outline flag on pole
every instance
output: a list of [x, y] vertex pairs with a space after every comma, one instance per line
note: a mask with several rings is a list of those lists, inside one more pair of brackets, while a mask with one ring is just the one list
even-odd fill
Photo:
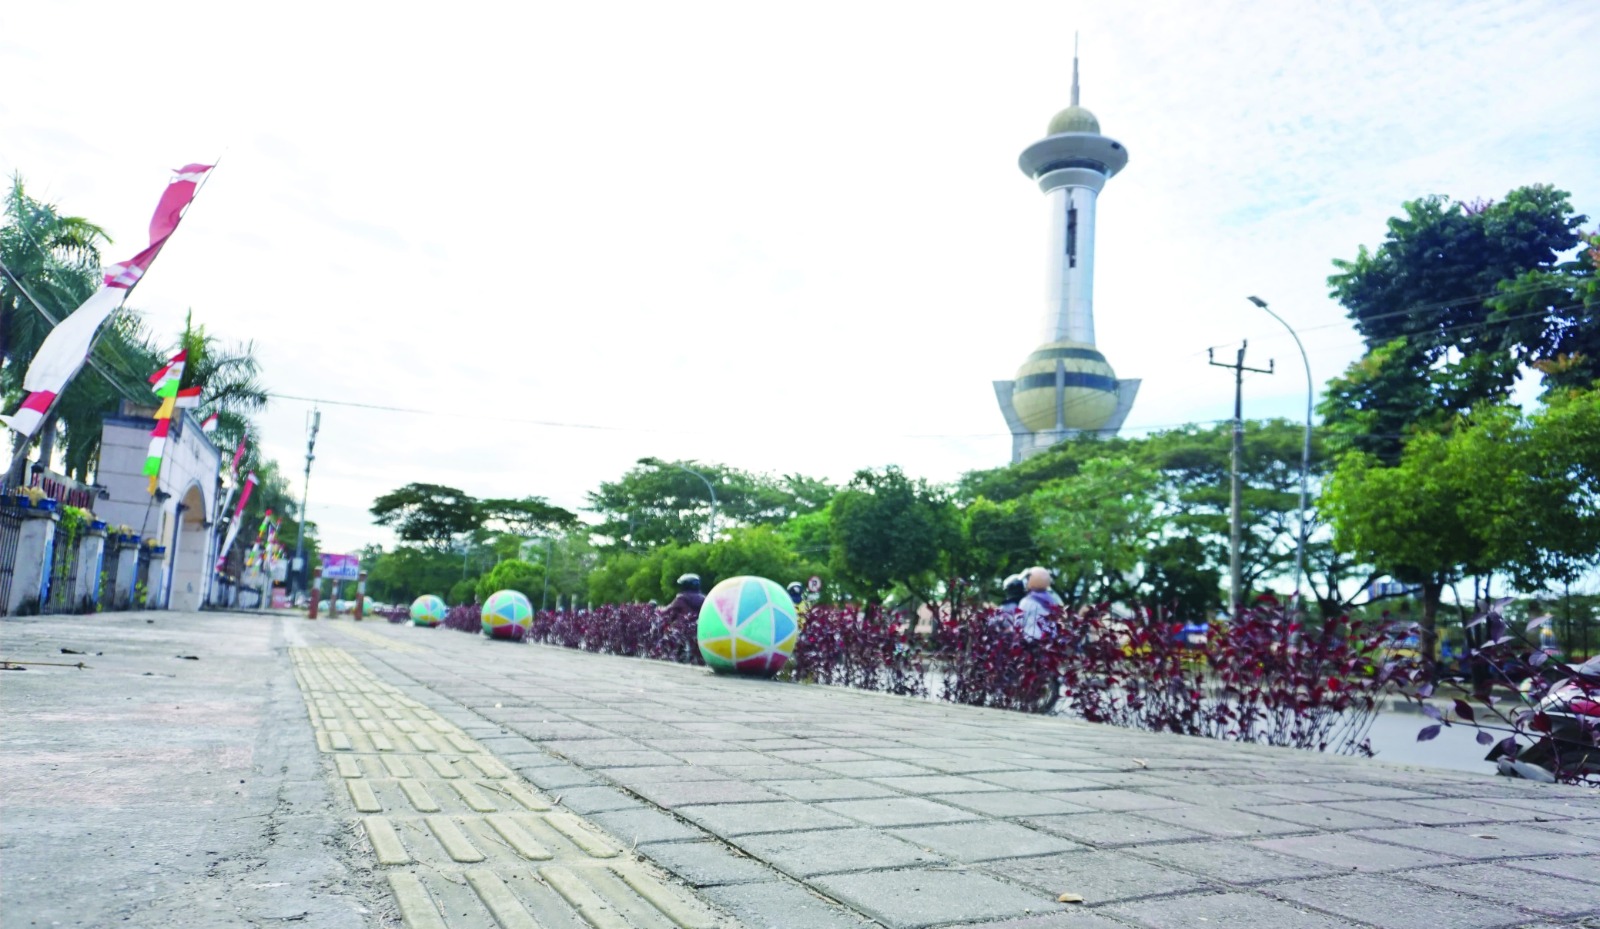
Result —
[[180, 396], [187, 393], [193, 393], [197, 405], [200, 388], [195, 387], [185, 391], [180, 386], [186, 365], [187, 351], [181, 349], [168, 363], [149, 378], [157, 395], [162, 398], [162, 402], [155, 414], [156, 424], [152, 432], [152, 441], [143, 472], [149, 479], [149, 493], [153, 496], [158, 490], [158, 481], [165, 443], [170, 431], [170, 422], [179, 403]]
[[252, 472], [246, 478], [240, 493], [240, 497], [233, 514], [225, 541], [219, 552], [215, 567], [220, 571], [223, 567], [239, 532], [242, 515], [252, 491], [257, 482], [257, 476]]
[[237, 479], [237, 474], [241, 461], [244, 456], [246, 450], [248, 439], [247, 432], [240, 440], [236, 448], [230, 467], [230, 472], [236, 481]]
[[202, 433], [210, 435], [216, 432], [219, 422], [219, 415], [214, 413], [205, 418], [201, 424]]
[[196, 409], [200, 404], [202, 389], [199, 385], [178, 390], [175, 397], [175, 406], [179, 409]]
[[143, 470], [144, 475], [153, 478], [158, 474], [161, 462], [164, 455], [164, 446], [169, 433], [170, 420], [158, 420], [153, 433]]
[[29, 438], [36, 433], [52, 403], [85, 363], [101, 326], [122, 304], [128, 293], [148, 269], [157, 254], [176, 228], [184, 210], [193, 199], [200, 180], [212, 166], [189, 165], [175, 173], [159, 202], [150, 227], [150, 245], [133, 258], [107, 268], [102, 286], [72, 313], [55, 326], [39, 346], [24, 376], [22, 387], [28, 394], [15, 414], [0, 417], [0, 422]]

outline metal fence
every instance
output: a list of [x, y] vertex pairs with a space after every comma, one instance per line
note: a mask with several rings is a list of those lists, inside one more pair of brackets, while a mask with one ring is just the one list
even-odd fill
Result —
[[[6, 612], [10, 599], [10, 593], [16, 562], [23, 518], [21, 508], [4, 501], [0, 501], [0, 616]], [[9, 493], [9, 488], [0, 484], [0, 496]]]
[[50, 556], [47, 592], [41, 604], [41, 613], [77, 613], [86, 611], [80, 602], [76, 592], [79, 569], [80, 541], [86, 526], [77, 526], [76, 537], [63, 526], [57, 526]]

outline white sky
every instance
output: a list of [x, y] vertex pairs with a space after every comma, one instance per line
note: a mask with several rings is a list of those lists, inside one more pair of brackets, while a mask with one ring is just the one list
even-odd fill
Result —
[[[1144, 379], [1128, 430], [1230, 416], [1230, 376], [1205, 364], [1205, 348], [1251, 339], [1251, 363], [1276, 358], [1280, 374], [1247, 383], [1246, 415], [1301, 415], [1305, 386], [1291, 341], [1244, 296], [1257, 293], [1303, 331], [1318, 384], [1359, 355], [1360, 341], [1325, 291], [1330, 260], [1377, 243], [1403, 200], [1429, 193], [1495, 198], [1523, 183], [1556, 182], [1591, 216], [1600, 215], [1600, 95], [1593, 78], [1600, 3], [1544, 2], [873, 3], [361, 3], [183, 4], [58, 1], [0, 6], [0, 170], [21, 172], [31, 193], [110, 229], [112, 261], [136, 252], [169, 168], [223, 156], [221, 165], [132, 302], [163, 337], [176, 338], [185, 309], [223, 338], [255, 339], [270, 386], [285, 394], [466, 413], [426, 417], [325, 405], [309, 503], [330, 551], [388, 538], [365, 513], [373, 497], [410, 480], [452, 484], [478, 496], [543, 495], [566, 507], [646, 454], [845, 479], [855, 468], [893, 463], [937, 480], [1008, 461], [1009, 441], [989, 381], [1009, 377], [1032, 348], [1043, 304], [1044, 199], [1015, 161], [1068, 99], [1073, 30], [1083, 32], [1083, 101], [1132, 157], [1099, 200], [1096, 295], [1098, 343], [1120, 376]], [[305, 403], [280, 399], [261, 420], [264, 448], [292, 473], [303, 467]], [[534, 420], [600, 425], [608, 430], [549, 428]]]

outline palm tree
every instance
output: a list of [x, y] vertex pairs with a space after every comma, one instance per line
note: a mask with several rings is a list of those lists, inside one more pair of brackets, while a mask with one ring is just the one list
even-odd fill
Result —
[[[14, 176], [4, 204], [4, 223], [0, 227], [0, 259], [5, 271], [0, 277], [0, 402], [8, 410], [21, 400], [23, 376], [47, 333], [101, 286], [101, 247], [111, 241], [103, 229], [81, 217], [62, 216], [55, 206], [27, 196], [21, 176]], [[114, 409], [119, 398], [144, 400], [150, 395], [143, 373], [151, 368], [154, 357], [146, 331], [131, 310], [114, 314], [95, 346], [96, 375], [75, 378], [62, 394], [55, 411], [40, 429], [41, 461], [50, 458], [58, 425], [63, 429], [68, 473], [83, 480], [98, 451], [103, 417]], [[19, 471], [9, 476], [15, 481], [22, 477]]]
[[205, 327], [193, 324], [191, 311], [186, 317], [185, 329], [180, 338], [180, 347], [188, 353], [181, 387], [202, 386], [202, 409], [205, 414], [216, 413], [218, 417], [218, 447], [229, 448], [252, 429], [250, 415], [264, 410], [269, 402], [266, 388], [259, 378], [259, 366], [253, 342], [236, 343], [225, 346], [220, 339], [207, 333]]

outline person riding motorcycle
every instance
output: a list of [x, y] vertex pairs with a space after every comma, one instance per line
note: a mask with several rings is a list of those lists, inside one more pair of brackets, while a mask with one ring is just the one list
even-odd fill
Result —
[[805, 586], [800, 582], [796, 581], [788, 583], [786, 590], [794, 606], [798, 623], [803, 627], [806, 616], [811, 603], [805, 598]]
[[705, 597], [701, 590], [701, 579], [697, 574], [687, 573], [677, 578], [676, 585], [679, 591], [673, 600], [663, 611], [663, 615], [670, 620], [696, 620]]
[[1061, 608], [1062, 602], [1051, 589], [1052, 573], [1039, 565], [1022, 572], [1022, 579], [1027, 592], [1019, 604], [1015, 621], [1025, 640], [1029, 642], [1037, 642], [1054, 635], [1056, 631], [1053, 614]]

